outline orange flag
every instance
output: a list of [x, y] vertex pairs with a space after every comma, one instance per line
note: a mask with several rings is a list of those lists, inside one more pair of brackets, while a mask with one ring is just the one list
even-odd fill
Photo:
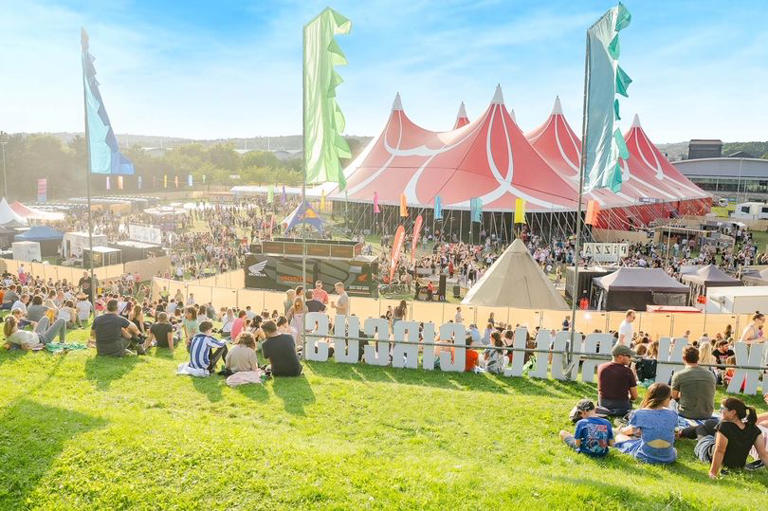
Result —
[[408, 215], [407, 203], [405, 194], [401, 194], [400, 199], [400, 217], [407, 217]]

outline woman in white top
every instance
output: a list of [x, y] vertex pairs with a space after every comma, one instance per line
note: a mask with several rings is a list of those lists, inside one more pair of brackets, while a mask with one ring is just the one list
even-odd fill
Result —
[[76, 313], [72, 301], [66, 300], [58, 311], [57, 319], [63, 319], [67, 328], [74, 328], [75, 326]]
[[764, 325], [765, 321], [764, 315], [757, 311], [752, 317], [752, 321], [744, 330], [740, 339], [740, 342], [744, 342], [750, 344], [757, 342], [764, 342], [762, 329]]
[[34, 331], [19, 330], [16, 318], [12, 315], [6, 317], [3, 330], [8, 343], [15, 345], [24, 350], [38, 348], [42, 345], [52, 342], [58, 334], [61, 343], [65, 342], [66, 334], [66, 327], [64, 319], [57, 319], [51, 327], [49, 320], [45, 315], [38, 323]]
[[78, 321], [80, 326], [84, 326], [88, 321], [90, 319], [91, 313], [93, 310], [93, 306], [88, 299], [87, 295], [82, 294], [77, 296], [78, 300], [76, 304], [77, 316]]
[[222, 337], [229, 339], [231, 335], [233, 324], [236, 318], [235, 317], [233, 309], [228, 308], [225, 313], [222, 317], [222, 327], [221, 329], [222, 333]]

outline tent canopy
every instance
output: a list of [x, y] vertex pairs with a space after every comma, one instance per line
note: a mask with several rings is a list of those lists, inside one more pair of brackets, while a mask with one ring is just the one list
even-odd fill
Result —
[[739, 280], [727, 274], [717, 266], [711, 264], [701, 268], [694, 273], [681, 276], [684, 283], [685, 282], [691, 282], [697, 284], [702, 284], [708, 287], [737, 286], [743, 284]]
[[41, 225], [39, 226], [35, 226], [23, 233], [15, 236], [15, 241], [36, 241], [59, 240], [63, 239], [63, 234], [60, 232], [48, 226]]
[[516, 239], [491, 266], [466, 295], [461, 304], [471, 305], [509, 307], [532, 309], [549, 309], [568, 310], [568, 305], [539, 267], [529, 252], [522, 240]]
[[318, 231], [322, 233], [324, 229], [324, 222], [317, 213], [306, 200], [297, 206], [280, 224], [285, 226], [285, 232], [289, 231], [299, 224], [304, 223], [314, 226]]
[[629, 268], [623, 267], [616, 271], [603, 277], [593, 279], [597, 287], [609, 291], [638, 291], [662, 293], [684, 293], [688, 291], [688, 287], [677, 281], [670, 276], [660, 268]]
[[22, 226], [27, 225], [26, 220], [11, 208], [5, 198], [0, 199], [0, 226]]

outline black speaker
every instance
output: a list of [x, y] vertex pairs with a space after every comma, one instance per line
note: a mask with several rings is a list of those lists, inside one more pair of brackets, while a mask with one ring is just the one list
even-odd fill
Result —
[[453, 297], [456, 298], [461, 298], [461, 289], [459, 285], [454, 285], [453, 288]]
[[445, 274], [441, 274], [439, 278], [438, 296], [443, 297], [446, 295], [447, 280], [447, 276]]

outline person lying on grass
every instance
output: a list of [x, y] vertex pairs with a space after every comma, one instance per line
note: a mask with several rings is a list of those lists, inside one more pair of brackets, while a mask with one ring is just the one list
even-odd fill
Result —
[[648, 388], [640, 409], [633, 411], [630, 415], [628, 426], [621, 428], [616, 438], [616, 448], [622, 452], [631, 455], [640, 461], [657, 464], [664, 464], [673, 463], [676, 459], [677, 453], [674, 447], [675, 431], [678, 419], [678, 415], [675, 411], [668, 409], [671, 398], [671, 389], [666, 383], [655, 383]]
[[65, 342], [66, 336], [66, 329], [64, 320], [58, 320], [51, 326], [47, 317], [43, 317], [37, 324], [34, 331], [30, 331], [20, 330], [15, 315], [9, 315], [5, 320], [3, 331], [7, 342], [5, 346], [7, 350], [12, 347], [17, 347], [24, 350], [38, 348], [42, 345], [52, 342], [58, 334], [61, 343]]
[[199, 323], [199, 328], [200, 332], [194, 335], [191, 340], [189, 346], [190, 359], [189, 366], [196, 369], [204, 369], [211, 373], [215, 372], [215, 368], [218, 362], [228, 354], [227, 345], [226, 341], [212, 337], [213, 325], [211, 321], [205, 320]]
[[593, 457], [603, 457], [609, 453], [609, 447], [614, 444], [612, 425], [608, 420], [597, 416], [595, 404], [591, 400], [583, 399], [577, 403], [575, 410], [579, 415], [580, 419], [577, 423], [574, 435], [564, 430], [560, 430], [560, 438], [570, 447], [580, 453]]
[[721, 418], [709, 420], [694, 428], [687, 428], [683, 431], [681, 436], [688, 436], [689, 430], [694, 429], [698, 439], [694, 452], [699, 460], [710, 464], [709, 477], [715, 479], [721, 472], [726, 473], [728, 469], [741, 469], [745, 468], [750, 450], [754, 449], [758, 459], [756, 463], [751, 463], [748, 468], [758, 468], [768, 462], [768, 453], [762, 431], [757, 425], [757, 413], [753, 407], [747, 407], [741, 399], [730, 397], [722, 401], [720, 411]]

